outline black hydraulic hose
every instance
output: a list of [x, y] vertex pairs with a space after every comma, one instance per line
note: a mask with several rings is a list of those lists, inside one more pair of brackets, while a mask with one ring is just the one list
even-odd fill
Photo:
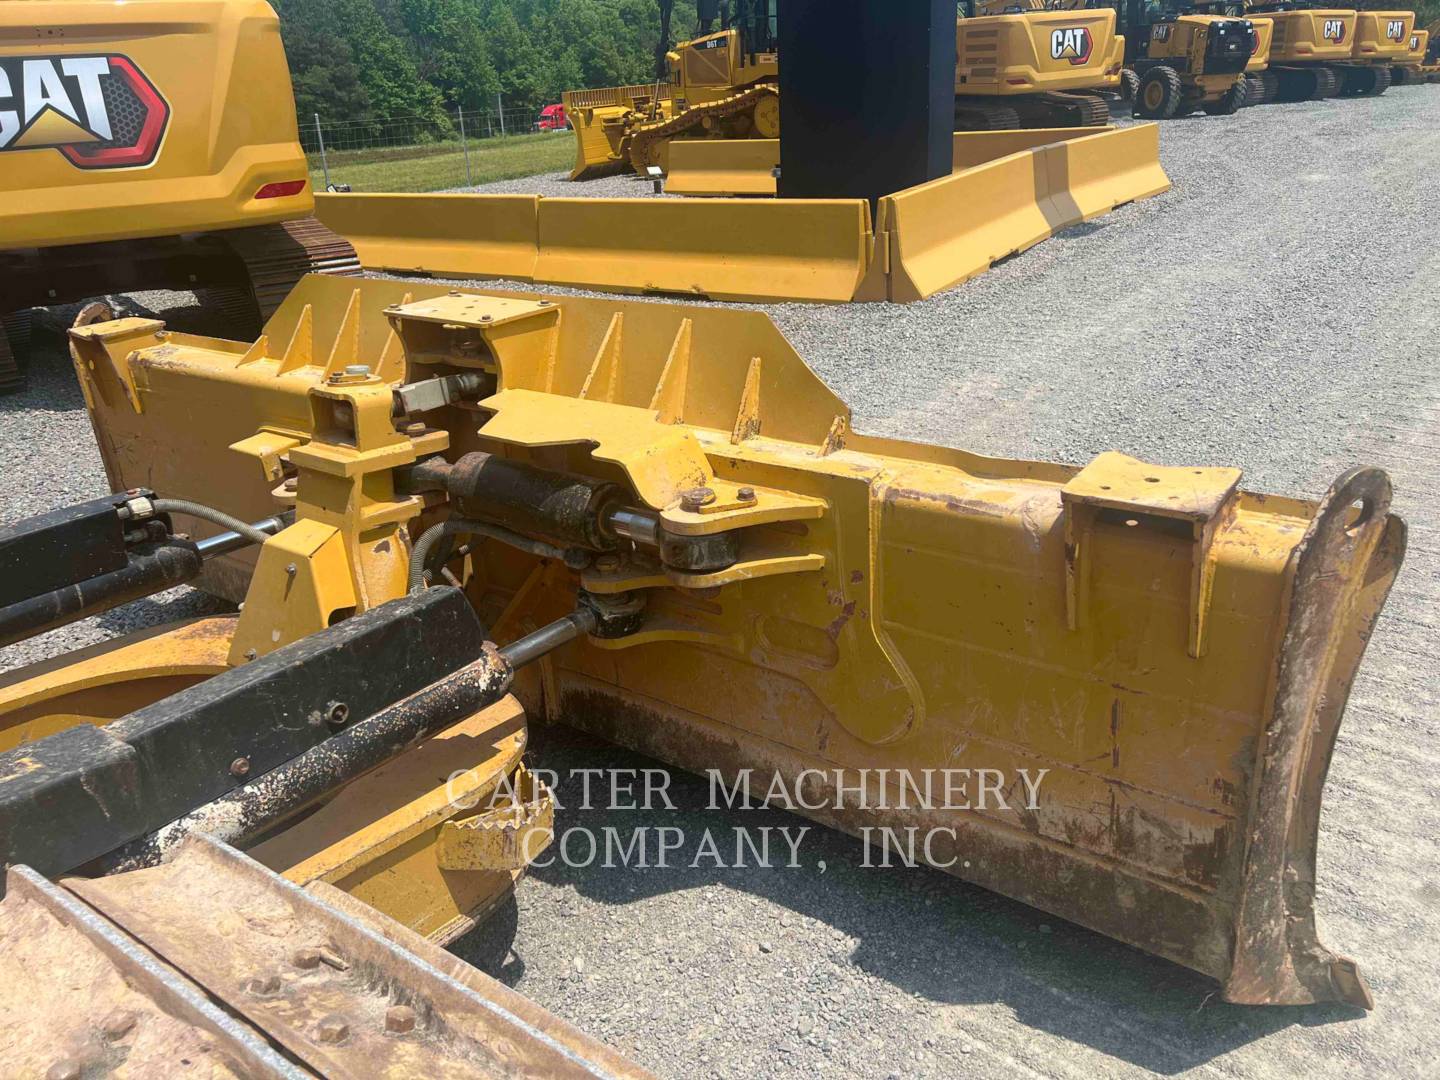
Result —
[[252, 543], [264, 545], [270, 534], [238, 518], [211, 507], [188, 500], [166, 498], [153, 500], [152, 505], [157, 513], [179, 513], [204, 520], [236, 533]]
[[534, 540], [496, 525], [471, 519], [452, 517], [427, 529], [415, 544], [411, 554], [408, 576], [408, 590], [415, 593], [425, 587], [425, 566], [431, 552], [441, 539], [459, 534], [485, 536], [538, 556], [565, 560], [566, 553], [563, 549], [539, 540]]

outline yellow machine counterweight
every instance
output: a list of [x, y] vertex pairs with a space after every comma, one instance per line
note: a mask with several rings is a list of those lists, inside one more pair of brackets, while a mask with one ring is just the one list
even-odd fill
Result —
[[0, 6], [0, 392], [22, 384], [15, 357], [25, 346], [33, 308], [140, 289], [207, 290], [207, 307], [218, 310], [238, 332], [254, 333], [304, 273], [359, 274], [354, 250], [313, 218], [314, 198], [298, 136], [293, 95], [276, 15], [264, 0], [144, 0], [116, 5], [82, 0], [37, 0]]

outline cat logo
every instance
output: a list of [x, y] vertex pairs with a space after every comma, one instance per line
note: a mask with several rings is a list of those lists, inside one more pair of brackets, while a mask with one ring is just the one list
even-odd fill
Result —
[[1169, 23], [1161, 23], [1154, 26], [1152, 32], [1152, 41], [1162, 43], [1170, 41], [1173, 25]]
[[1418, 52], [1420, 47], [1420, 39], [1418, 34], [1412, 34], [1409, 40], [1408, 50], [1412, 52]]
[[1325, 40], [1337, 43], [1343, 42], [1345, 37], [1345, 24], [1343, 19], [1328, 19], [1323, 21], [1322, 35]]
[[1390, 40], [1401, 41], [1405, 35], [1405, 24], [1404, 20], [1389, 20], [1387, 26], [1387, 36]]
[[54, 149], [79, 169], [137, 168], [151, 165], [159, 151], [171, 109], [153, 85], [131, 60], [121, 54], [36, 57], [0, 56], [0, 152]]
[[1086, 26], [1055, 29], [1051, 32], [1051, 57], [1056, 60], [1068, 60], [1071, 65], [1078, 66], [1086, 64], [1091, 56], [1093, 41], [1090, 31]]

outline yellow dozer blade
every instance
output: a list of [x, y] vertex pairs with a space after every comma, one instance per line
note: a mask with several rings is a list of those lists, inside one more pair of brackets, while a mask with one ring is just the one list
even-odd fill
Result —
[[565, 91], [562, 96], [566, 117], [576, 140], [576, 160], [568, 179], [573, 181], [594, 179], [627, 171], [630, 165], [621, 143], [626, 132], [625, 118], [635, 113], [656, 119], [670, 119], [674, 106], [672, 88], [666, 83], [644, 85]]
[[[931, 865], [1214, 977], [1230, 1002], [1371, 1004], [1355, 964], [1320, 944], [1314, 914], [1316, 840], [1324, 779], [1350, 684], [1404, 553], [1385, 473], [1360, 467], [1342, 474], [1318, 503], [1245, 491], [1237, 468], [1157, 466], [1109, 452], [1082, 466], [1011, 460], [853, 433], [849, 413], [762, 313], [308, 277], [252, 344], [170, 334], [155, 320], [127, 319], [72, 330], [72, 348], [112, 484], [207, 500], [249, 522], [293, 505], [298, 520], [253, 555], [212, 561], [204, 581], [219, 594], [246, 599], [228, 662], [268, 653], [289, 639], [287, 609], [324, 622], [369, 609], [445, 574], [459, 582], [501, 646], [582, 604], [624, 616], [622, 630], [579, 638], [518, 675], [514, 689], [531, 715], [564, 720], [751, 793], [872, 841], [886, 836]], [[441, 554], [414, 539], [443, 520], [470, 541]], [[322, 596], [310, 585], [321, 562], [347, 584]], [[581, 492], [565, 512], [535, 491]]]

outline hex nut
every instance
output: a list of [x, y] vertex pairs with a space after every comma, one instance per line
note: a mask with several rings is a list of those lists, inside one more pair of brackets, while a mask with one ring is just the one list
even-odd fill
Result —
[[696, 487], [680, 493], [681, 508], [688, 512], [697, 512], [703, 507], [715, 501], [716, 496], [714, 491], [708, 487]]
[[252, 994], [258, 996], [268, 996], [278, 992], [281, 985], [281, 980], [278, 974], [273, 973], [254, 977], [247, 984], [247, 990]]
[[413, 1030], [416, 1025], [416, 1014], [414, 1009], [409, 1006], [398, 1005], [388, 1008], [385, 1017], [385, 1031], [392, 1034], [404, 1034]]
[[344, 1018], [338, 1015], [332, 1015], [324, 1018], [318, 1023], [316, 1033], [320, 1042], [330, 1044], [337, 1044], [346, 1040], [350, 1033], [350, 1028]]
[[242, 778], [249, 774], [251, 767], [249, 759], [245, 757], [238, 757], [231, 762], [229, 768], [229, 772], [233, 777]]

